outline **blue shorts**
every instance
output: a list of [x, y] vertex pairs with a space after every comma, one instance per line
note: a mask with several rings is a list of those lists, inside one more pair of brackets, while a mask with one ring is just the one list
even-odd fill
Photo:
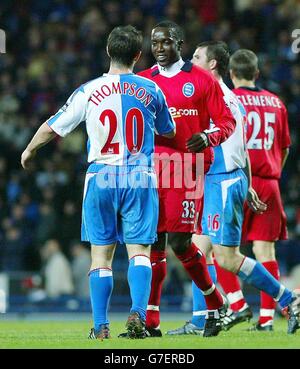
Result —
[[204, 192], [204, 205], [202, 221], [202, 234], [210, 236], [212, 243], [225, 246], [236, 246], [240, 245], [241, 239], [243, 216], [243, 206], [246, 198], [248, 187], [248, 181], [243, 169], [238, 169], [230, 173], [207, 175], [205, 179]]
[[86, 175], [83, 200], [82, 213], [82, 222], [81, 237], [82, 241], [87, 241], [94, 245], [106, 245], [118, 242], [132, 244], [140, 244], [149, 245], [153, 243], [157, 240], [158, 206], [158, 199], [156, 177], [155, 173], [152, 168], [135, 166], [112, 166], [108, 165], [92, 164], [89, 168]]

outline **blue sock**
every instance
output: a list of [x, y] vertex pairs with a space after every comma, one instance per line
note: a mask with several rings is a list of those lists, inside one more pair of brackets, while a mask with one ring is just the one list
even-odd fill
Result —
[[146, 320], [146, 311], [149, 298], [150, 294], [151, 285], [152, 271], [150, 260], [147, 256], [138, 255], [130, 259], [129, 263], [128, 274], [128, 282], [132, 301], [132, 305], [130, 313], [135, 312], [139, 313], [142, 320]]
[[261, 291], [265, 292], [271, 296], [280, 303], [281, 307], [283, 308], [290, 304], [292, 300], [292, 292], [286, 288], [275, 279], [267, 270], [264, 266], [257, 262], [253, 259], [245, 257], [238, 273], [238, 276], [244, 281], [252, 285]]
[[[191, 322], [199, 328], [204, 330], [206, 312], [207, 308], [206, 302], [204, 296], [202, 292], [196, 285], [193, 281], [192, 283], [193, 305], [193, 316]], [[216, 283], [217, 278], [216, 269], [214, 265], [215, 264], [209, 264], [208, 266], [207, 264], [208, 271], [212, 279], [213, 283]]]
[[108, 315], [108, 310], [110, 299], [112, 293], [113, 287], [113, 282], [112, 271], [109, 269], [103, 269], [99, 268], [91, 271], [89, 275], [90, 296], [92, 308], [94, 325], [94, 329], [97, 331], [102, 324], [109, 324]]

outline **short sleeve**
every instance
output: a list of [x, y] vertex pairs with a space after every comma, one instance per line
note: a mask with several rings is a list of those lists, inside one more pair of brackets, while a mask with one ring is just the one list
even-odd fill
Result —
[[69, 98], [64, 106], [54, 115], [50, 117], [47, 121], [47, 123], [51, 128], [54, 132], [63, 137], [64, 137], [76, 128], [80, 123], [86, 119], [86, 111], [87, 99], [84, 90], [83, 86], [80, 86]]
[[160, 88], [157, 87], [157, 112], [155, 122], [155, 128], [158, 134], [162, 135], [165, 134], [172, 132], [175, 128], [175, 123], [168, 109], [168, 108], [165, 97], [162, 92]]

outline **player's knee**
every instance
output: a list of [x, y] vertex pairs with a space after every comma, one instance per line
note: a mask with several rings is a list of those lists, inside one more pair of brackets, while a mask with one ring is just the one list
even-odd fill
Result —
[[112, 267], [112, 261], [104, 258], [95, 257], [93, 258], [92, 256], [91, 262], [91, 266], [90, 270], [92, 270], [104, 268], [111, 269]]
[[272, 260], [276, 260], [275, 249], [274, 244], [273, 242], [255, 241], [254, 240], [253, 247], [253, 252], [254, 254], [256, 259], [260, 262], [264, 262]]
[[215, 256], [216, 260], [220, 267], [226, 270], [231, 272], [235, 272], [236, 270], [236, 266], [234, 260], [235, 259], [231, 259], [224, 255], [220, 254], [216, 255]]
[[115, 246], [114, 245], [106, 246], [96, 246], [92, 245], [91, 250], [91, 269], [107, 268], [111, 268], [112, 266], [113, 257], [114, 253]]

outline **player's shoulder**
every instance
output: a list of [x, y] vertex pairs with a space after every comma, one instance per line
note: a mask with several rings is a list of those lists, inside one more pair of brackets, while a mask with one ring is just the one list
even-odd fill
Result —
[[280, 109], [284, 111], [286, 111], [286, 107], [285, 105], [278, 95], [273, 92], [270, 91], [266, 89], [261, 88], [260, 91], [261, 95], [263, 95], [271, 99], [273, 105]]
[[159, 69], [158, 68], [157, 66], [154, 66], [146, 70], [139, 72], [136, 74], [135, 75], [136, 79], [140, 81], [139, 82], [145, 85], [145, 87], [155, 89], [156, 93], [159, 89], [160, 91], [160, 88], [156, 82], [152, 79], [153, 77], [152, 72], [154, 72]]
[[216, 82], [216, 80], [212, 74], [201, 67], [196, 65], [192, 64], [190, 72], [193, 77], [210, 83]]
[[269, 96], [274, 99], [277, 100], [280, 104], [282, 108], [286, 109], [285, 105], [279, 96], [273, 92], [270, 91], [265, 89], [262, 89], [263, 93], [267, 96]]
[[236, 118], [237, 114], [241, 114], [242, 116], [246, 116], [246, 111], [243, 105], [239, 100], [236, 94], [228, 87], [224, 81], [220, 81], [220, 86], [222, 91], [224, 95], [224, 99], [231, 111], [234, 115]]
[[240, 103], [238, 97], [234, 92], [234, 91], [229, 88], [224, 82], [225, 81], [221, 81], [220, 84], [220, 86], [224, 95], [225, 99], [228, 99], [233, 102], [239, 105]]
[[239, 86], [241, 87], [233, 88], [232, 90], [236, 95], [243, 94], [250, 94], [248, 93], [259, 95], [265, 95], [274, 97], [279, 98], [276, 94], [271, 92], [271, 91], [265, 89], [257, 86], [252, 87], [244, 86]]
[[94, 88], [95, 85], [98, 85], [100, 80], [103, 80], [104, 82], [105, 76], [106, 75], [103, 75], [87, 81], [81, 85], [76, 89], [76, 91], [80, 91], [84, 93], [86, 93], [90, 90]]
[[232, 90], [236, 95], [241, 96], [245, 96], [250, 95], [254, 96], [259, 99], [261, 105], [258, 106], [272, 106], [283, 111], [287, 110], [285, 105], [278, 95], [266, 89], [255, 86], [256, 87], [241, 87], [235, 88]]
[[220, 81], [220, 86], [224, 94], [225, 95], [230, 97], [234, 99], [237, 99], [237, 97], [233, 90], [232, 90], [228, 87], [224, 81]]
[[134, 75], [134, 77], [135, 79], [141, 83], [142, 83], [149, 86], [156, 86], [156, 84], [153, 80], [152, 81], [148, 75], [140, 74], [140, 72]]
[[76, 99], [76, 102], [80, 101], [86, 101], [87, 96], [89, 96], [90, 92], [91, 91], [90, 86], [97, 82], [100, 77], [97, 77], [97, 78], [90, 80], [80, 85], [74, 90], [73, 91], [68, 100], [68, 104], [74, 102]]
[[238, 95], [236, 96], [242, 95], [246, 93], [247, 93], [247, 89], [246, 89], [242, 87], [236, 87], [238, 88], [233, 88], [231, 91], [236, 95]]
[[157, 64], [156, 64], [151, 67], [147, 69], [140, 71], [137, 74], [138, 76], [146, 78], [151, 79], [157, 74], [159, 74], [159, 72]]

